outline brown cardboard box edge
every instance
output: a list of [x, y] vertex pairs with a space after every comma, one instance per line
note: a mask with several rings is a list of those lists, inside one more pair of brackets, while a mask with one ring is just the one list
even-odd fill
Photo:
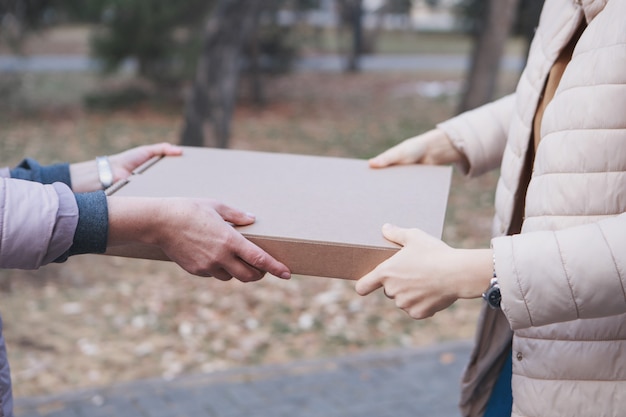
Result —
[[[362, 244], [339, 241], [300, 239], [299, 235], [297, 238], [247, 233], [245, 226], [241, 231], [245, 237], [288, 266], [294, 274], [345, 279], [351, 280], [360, 278], [399, 250], [399, 246], [386, 241], [377, 244], [369, 241]], [[216, 154], [220, 157], [237, 158], [240, 154], [245, 158], [280, 158], [280, 161], [290, 161], [292, 157], [297, 161], [307, 163], [313, 160], [313, 166], [325, 167], [325, 158], [332, 165], [343, 158], [323, 157], [311, 157], [303, 155], [274, 154], [261, 152], [211, 149], [207, 148], [185, 148], [185, 152], [202, 173], [203, 168], [198, 161], [207, 162], [203, 159], [197, 159], [197, 154], [202, 157]], [[106, 255], [154, 260], [169, 261], [168, 257], [158, 247], [136, 244], [111, 247], [106, 251]], [[162, 174], [150, 174], [152, 167], [157, 166], [157, 171], [173, 160], [168, 161], [167, 158], [154, 158], [139, 169], [128, 180], [115, 184], [106, 193], [113, 196], [121, 190], [128, 195], [127, 184], [135, 185], [135, 191], [138, 186], [137, 179], [145, 180], [146, 173], [157, 176]], [[437, 213], [436, 221], [443, 220], [451, 176], [451, 167], [446, 171], [441, 167], [442, 174], [436, 174], [436, 182], [443, 187], [447, 187], [436, 199], [446, 198], [443, 202], [443, 213]], [[356, 160], [345, 159], [349, 165]], [[381, 224], [376, 226], [378, 234], [380, 229]], [[185, 166], [182, 170], [188, 170]]]
[[[372, 270], [380, 263], [392, 256], [399, 249], [387, 248], [378, 248], [316, 242], [274, 239], [266, 237], [248, 236], [243, 233], [246, 238], [288, 266], [292, 272], [301, 275], [336, 278], [350, 280], [356, 280]], [[160, 248], [155, 246], [136, 244], [131, 244], [111, 247], [106, 251], [106, 255], [162, 261], [171, 261]]]

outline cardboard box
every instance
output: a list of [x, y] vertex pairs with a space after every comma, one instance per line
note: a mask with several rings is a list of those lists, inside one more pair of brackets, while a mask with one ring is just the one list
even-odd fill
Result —
[[[350, 279], [358, 279], [397, 251], [399, 246], [388, 241], [381, 234], [382, 225], [388, 222], [404, 227], [417, 227], [436, 237], [441, 237], [451, 177], [451, 168], [415, 165], [376, 169], [369, 168], [366, 160], [191, 147], [184, 149], [183, 156], [160, 158], [141, 167], [126, 182], [112, 186], [108, 193], [117, 196], [184, 197], [208, 197], [255, 214], [257, 219], [253, 225], [237, 228], [243, 235], [289, 267], [294, 274]], [[111, 255], [163, 260], [168, 259], [158, 248], [138, 245], [111, 247], [107, 254]]]

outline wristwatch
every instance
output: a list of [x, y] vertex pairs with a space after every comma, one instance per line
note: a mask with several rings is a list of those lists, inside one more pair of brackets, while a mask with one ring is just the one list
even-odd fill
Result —
[[482, 294], [482, 298], [486, 301], [489, 306], [494, 309], [499, 309], [501, 304], [501, 293], [497, 278], [494, 272], [494, 277], [490, 280], [490, 284], [487, 290]]

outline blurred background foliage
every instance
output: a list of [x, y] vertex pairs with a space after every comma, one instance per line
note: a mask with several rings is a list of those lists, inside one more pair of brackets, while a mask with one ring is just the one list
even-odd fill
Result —
[[[3, 40], [14, 52], [19, 52], [22, 43], [30, 34], [56, 25], [69, 24], [90, 24], [93, 29], [91, 36], [91, 54], [100, 61], [105, 74], [116, 71], [130, 58], [136, 62], [138, 74], [164, 88], [179, 84], [192, 78], [196, 68], [195, 64], [201, 51], [202, 36], [209, 16], [219, 3], [228, 4], [230, 0], [183, 0], [179, 1], [149, 0], [0, 0], [0, 31]], [[442, 7], [440, 3], [452, 4], [459, 23], [455, 30], [461, 33], [476, 34], [484, 26], [489, 4], [496, 0], [387, 0], [375, 2], [379, 5], [368, 13], [377, 16], [378, 22], [363, 33], [363, 40], [357, 45], [346, 44], [338, 32], [337, 38], [330, 40], [318, 30], [306, 25], [303, 13], [318, 9], [326, 2], [319, 0], [266, 0], [260, 11], [263, 15], [257, 29], [248, 36], [244, 52], [249, 63], [254, 48], [258, 48], [266, 69], [273, 72], [286, 72], [294, 60], [303, 50], [315, 47], [321, 52], [344, 52], [355, 47], [360, 50], [350, 52], [355, 54], [384, 52], [379, 50], [383, 17], [390, 15], [408, 17], [416, 3], [422, 2], [430, 8]], [[512, 34], [531, 38], [543, 0], [520, 0], [517, 4]], [[333, 5], [337, 10], [339, 26], [359, 25], [365, 17], [363, 0], [336, 0]], [[289, 11], [293, 16], [290, 20], [281, 19]], [[358, 36], [355, 29], [351, 28], [351, 37]], [[244, 13], [246, 1], [240, 9]]]

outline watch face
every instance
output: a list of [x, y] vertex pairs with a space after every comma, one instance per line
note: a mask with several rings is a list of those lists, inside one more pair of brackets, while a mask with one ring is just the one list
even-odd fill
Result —
[[501, 299], [501, 293], [499, 288], [497, 287], [492, 287], [487, 296], [487, 301], [491, 306], [496, 308], [500, 307]]

